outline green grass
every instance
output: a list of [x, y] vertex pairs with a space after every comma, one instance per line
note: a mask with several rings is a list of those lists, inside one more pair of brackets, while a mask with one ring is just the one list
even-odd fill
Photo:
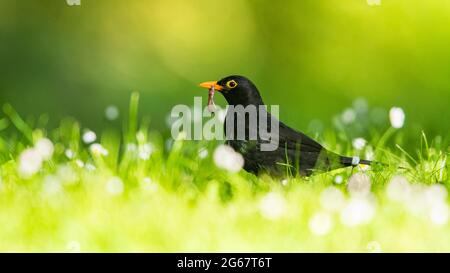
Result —
[[[450, 182], [448, 172], [448, 148], [439, 136], [429, 141], [425, 135], [419, 136], [421, 144], [410, 154], [401, 146], [385, 144], [388, 139], [393, 139], [395, 143], [402, 143], [402, 130], [373, 130], [368, 147], [374, 147], [376, 158], [389, 164], [389, 167], [366, 170], [347, 168], [306, 178], [292, 177], [284, 181], [265, 176], [257, 177], [242, 171], [236, 174], [229, 173], [216, 167], [212, 158], [217, 142], [196, 142], [176, 140], [168, 150], [161, 134], [153, 131], [147, 121], [138, 122], [138, 94], [133, 94], [131, 101], [129, 117], [123, 133], [113, 129], [105, 129], [96, 139], [109, 153], [93, 152], [81, 139], [83, 132], [82, 125], [72, 119], [62, 120], [59, 128], [45, 130], [47, 116], [25, 120], [9, 105], [3, 106], [4, 118], [0, 118], [0, 251], [9, 252], [25, 251], [52, 252], [76, 251], [89, 252], [168, 252], [229, 251], [282, 252], [329, 251], [333, 252], [412, 251], [450, 251], [450, 226], [448, 222], [448, 199], [446, 194]], [[20, 156], [25, 149], [35, 146], [42, 137], [50, 138], [55, 147], [52, 157], [44, 162], [37, 173], [27, 177], [20, 173]], [[340, 130], [322, 134], [321, 141], [329, 148], [348, 155], [357, 154], [345, 132]], [[147, 161], [139, 156], [150, 142], [154, 150]], [[396, 192], [393, 180], [406, 179], [410, 181]], [[209, 152], [206, 158], [199, 158], [199, 150], [206, 148]], [[363, 190], [368, 178], [371, 182], [370, 194]]]

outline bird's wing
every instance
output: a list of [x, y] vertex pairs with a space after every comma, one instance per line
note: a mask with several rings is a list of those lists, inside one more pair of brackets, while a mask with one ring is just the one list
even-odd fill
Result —
[[293, 150], [299, 149], [302, 151], [319, 152], [324, 149], [322, 145], [313, 139], [302, 133], [291, 128], [284, 124], [280, 122], [279, 127], [279, 142], [280, 146], [289, 149], [295, 149]]
[[[307, 152], [315, 152], [320, 153], [324, 149], [322, 145], [313, 139], [302, 133], [286, 125], [275, 117], [268, 113], [267, 118], [267, 123], [269, 128], [271, 132], [270, 137], [273, 140], [278, 140], [279, 146], [285, 149], [299, 150]], [[273, 130], [270, 129], [274, 123], [275, 120], [278, 124], [278, 134], [273, 134]]]

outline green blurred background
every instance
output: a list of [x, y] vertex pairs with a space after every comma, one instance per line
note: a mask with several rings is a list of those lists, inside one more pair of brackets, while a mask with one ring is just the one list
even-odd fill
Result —
[[[49, 114], [51, 124], [56, 125], [61, 117], [74, 116], [91, 129], [102, 127], [104, 123], [104, 110], [109, 104], [117, 105], [122, 112], [126, 111], [130, 93], [138, 90], [141, 94], [141, 113], [151, 117], [153, 127], [162, 130], [165, 126], [165, 119], [174, 104], [193, 104], [193, 95], [202, 95], [206, 99], [206, 92], [197, 87], [198, 82], [217, 79], [230, 74], [242, 74], [251, 78], [263, 94], [266, 104], [281, 104], [281, 118], [294, 127], [306, 130], [311, 120], [319, 119], [330, 125], [333, 116], [352, 104], [356, 98], [364, 97], [371, 107], [383, 107], [400, 106], [406, 111], [406, 127], [425, 130], [430, 135], [449, 133], [450, 124], [450, 0], [383, 0], [380, 6], [371, 6], [364, 0], [312, 0], [292, 1], [232, 0], [223, 1], [197, 0], [176, 1], [172, 0], [151, 1], [137, 0], [81, 0], [81, 6], [69, 6], [65, 0], [46, 0], [34, 1], [0, 0], [0, 105], [8, 101], [23, 115]], [[218, 103], [224, 105], [224, 100], [219, 98]]]

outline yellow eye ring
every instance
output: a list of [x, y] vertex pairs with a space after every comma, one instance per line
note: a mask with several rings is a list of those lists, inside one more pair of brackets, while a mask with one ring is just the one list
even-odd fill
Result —
[[227, 82], [226, 85], [228, 88], [232, 89], [236, 87], [237, 87], [238, 84], [237, 83], [235, 80], [231, 80]]

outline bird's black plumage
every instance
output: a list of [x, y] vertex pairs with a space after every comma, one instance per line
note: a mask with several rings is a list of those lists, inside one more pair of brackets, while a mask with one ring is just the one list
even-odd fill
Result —
[[[293, 129], [279, 121], [278, 148], [272, 151], [261, 151], [260, 147], [265, 140], [258, 135], [257, 140], [250, 140], [248, 137], [252, 130], [257, 130], [257, 128], [252, 128], [246, 120], [245, 124], [246, 138], [238, 141], [234, 135], [226, 143], [232, 147], [243, 155], [245, 162], [244, 169], [250, 172], [258, 174], [262, 172], [266, 172], [273, 175], [293, 175], [297, 174], [309, 176], [316, 171], [327, 171], [343, 167], [352, 166], [358, 164], [372, 164], [367, 160], [355, 160], [355, 158], [342, 156], [327, 150], [320, 144], [306, 135]], [[215, 83], [216, 87], [225, 98], [230, 106], [236, 106], [240, 105], [245, 106], [253, 105], [257, 107], [264, 105], [263, 100], [256, 86], [248, 79], [242, 76], [229, 76]], [[266, 112], [269, 126], [270, 127], [270, 119], [276, 119], [271, 114]], [[225, 133], [227, 134], [227, 126], [225, 123]], [[226, 121], [231, 117], [227, 114]], [[233, 132], [236, 132], [236, 124]]]

